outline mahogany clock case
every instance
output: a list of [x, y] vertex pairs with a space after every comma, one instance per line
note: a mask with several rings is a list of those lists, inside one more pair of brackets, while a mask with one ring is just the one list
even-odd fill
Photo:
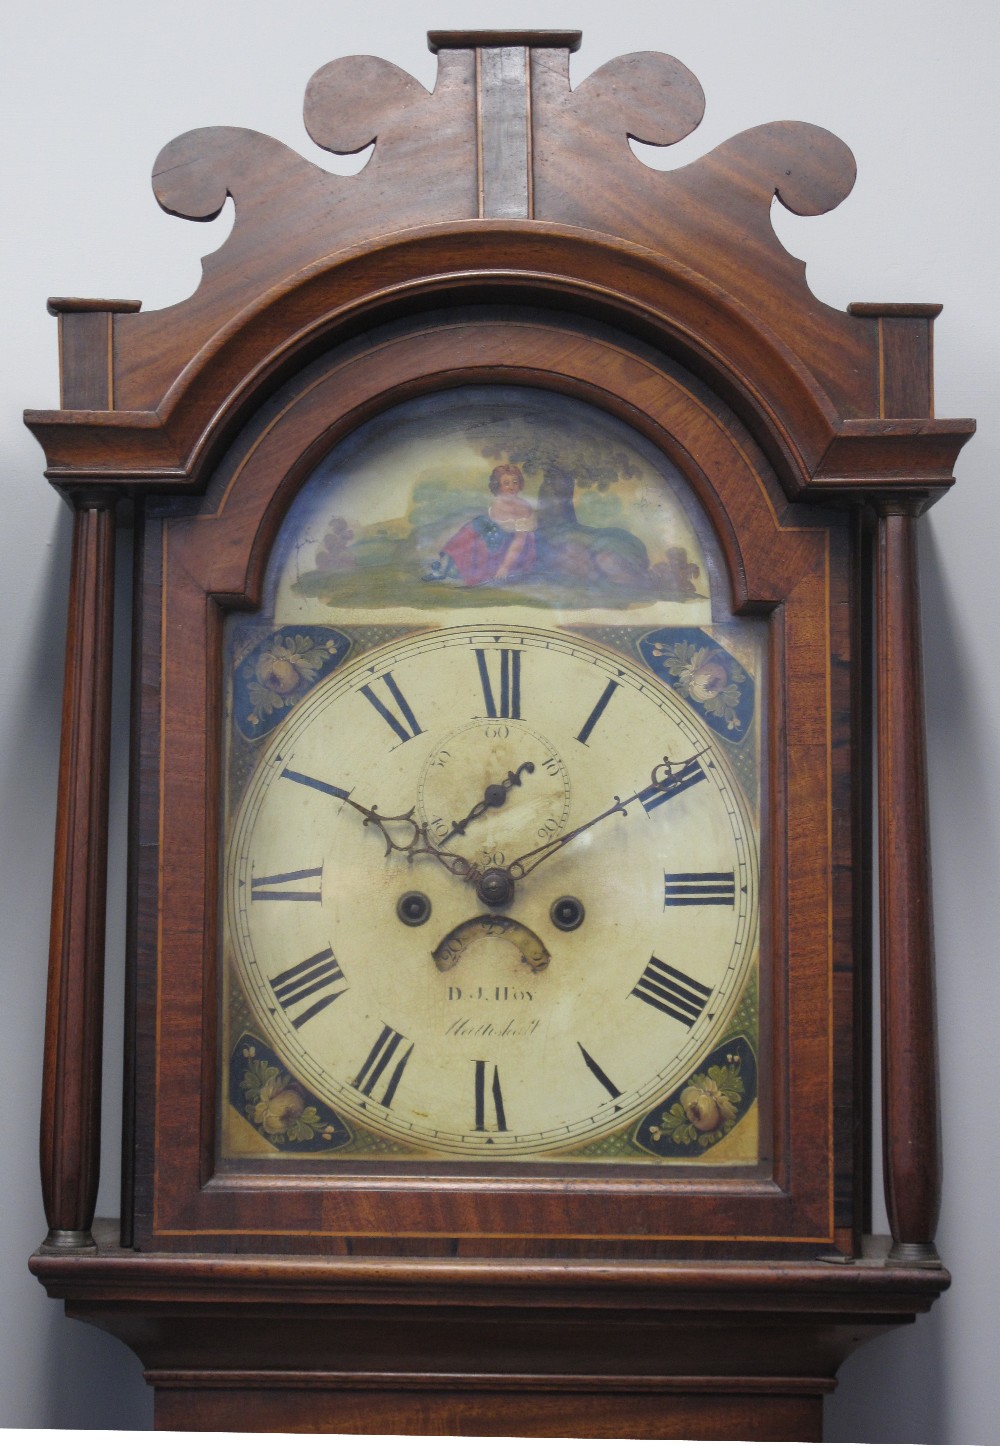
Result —
[[[132, 1343], [157, 1384], [159, 1424], [480, 1431], [486, 1419], [541, 1433], [793, 1435], [819, 1431], [820, 1400], [850, 1348], [928, 1308], [949, 1281], [933, 1245], [940, 1191], [916, 542], [918, 516], [944, 493], [973, 423], [932, 416], [931, 305], [859, 304], [842, 314], [816, 301], [770, 225], [773, 199], [804, 215], [831, 209], [851, 190], [854, 159], [827, 131], [787, 121], [754, 128], [679, 169], [655, 174], [629, 152], [628, 136], [672, 145], [699, 124], [703, 98], [695, 77], [669, 56], [621, 56], [571, 88], [572, 33], [434, 33], [436, 90], [369, 56], [323, 66], [307, 88], [306, 128], [328, 150], [376, 148], [357, 177], [331, 176], [264, 135], [218, 127], [172, 141], [156, 163], [156, 196], [167, 211], [205, 220], [234, 195], [237, 221], [187, 302], [145, 314], [135, 302], [58, 299], [63, 406], [26, 416], [75, 515], [46, 1038], [42, 1182], [50, 1234], [31, 1264], [52, 1295]], [[246, 937], [223, 923], [242, 886], [264, 912], [302, 905], [314, 858], [239, 870], [240, 773], [266, 782], [283, 740], [345, 680], [371, 702], [364, 726], [397, 729], [404, 753], [421, 730], [383, 674], [360, 686], [360, 672], [446, 616], [383, 598], [387, 635], [330, 605], [322, 639], [292, 632], [272, 696], [296, 673], [296, 704], [269, 743], [259, 712], [234, 743], [238, 672], [271, 625], [269, 582], [313, 477], [372, 427], [451, 398], [518, 395], [620, 428], [699, 520], [712, 620], [683, 627], [675, 595], [590, 623], [578, 613], [533, 613], [505, 579], [475, 600], [477, 627], [497, 618], [493, 643], [464, 634], [467, 666], [478, 655], [485, 713], [532, 726], [528, 655], [540, 616], [587, 661], [611, 658], [690, 724], [698, 755], [725, 780], [739, 773], [721, 675], [758, 687], [741, 784], [759, 888], [759, 955], [739, 954], [744, 1003], [752, 980], [754, 1105], [730, 1132], [699, 1129], [709, 1079], [734, 1118], [750, 1058], [709, 1015], [722, 990], [692, 960], [631, 962], [631, 1009], [673, 969], [687, 991], [674, 1039], [704, 1038], [706, 1052], [653, 1098], [641, 1081], [624, 1131], [589, 1132], [584, 1153], [533, 1146], [492, 1162], [480, 1125], [504, 1132], [513, 1082], [494, 1061], [469, 1060], [465, 1106], [475, 1148], [337, 1152], [371, 1098], [366, 1060], [312, 1097], [284, 1057], [265, 1080], [252, 1039], [275, 1050], [266, 1009], [239, 1012], [254, 988]], [[127, 1081], [122, 1222], [93, 1229], [97, 1185], [114, 543], [118, 520], [136, 526]], [[892, 1242], [870, 1239], [870, 906], [878, 873], [883, 1169]], [[274, 1011], [304, 988], [309, 1002], [284, 1035], [346, 1009], [302, 980], [305, 964], [337, 980], [332, 938], [268, 969]], [[403, 1033], [382, 1017], [395, 1072], [382, 1083], [368, 1141], [393, 1140]], [[699, 631], [716, 670], [699, 695], [662, 664]], [[569, 1040], [582, 1077], [609, 1113], [619, 1084], [579, 1032]], [[293, 767], [289, 787], [352, 807], [335, 775]], [[645, 810], [695, 752], [630, 785]], [[621, 559], [628, 529], [607, 512], [585, 524]], [[699, 882], [717, 869], [717, 901], [736, 904], [736, 866], [695, 863]], [[661, 861], [659, 915], [669, 920], [684, 865]], [[555, 483], [507, 450], [498, 460], [534, 488]], [[342, 559], [360, 540], [343, 517], [324, 547]], [[448, 887], [421, 814], [423, 866]], [[347, 1321], [356, 1335], [342, 1371], [329, 1364]], [[571, 731], [582, 748], [601, 709], [593, 702]], [[388, 818], [359, 796], [366, 823], [389, 840]], [[655, 822], [683, 829], [683, 808], [664, 802]], [[381, 1321], [392, 1319], [386, 1356], [375, 1348]], [[583, 929], [563, 953], [583, 960]], [[531, 509], [508, 495], [507, 521]]]
[[[139, 874], [136, 1078], [136, 1241], [145, 1248], [246, 1247], [354, 1249], [400, 1237], [479, 1254], [508, 1250], [642, 1253], [719, 1245], [747, 1254], [780, 1237], [783, 1249], [813, 1255], [837, 1241], [853, 1247], [859, 1183], [852, 1101], [858, 1097], [853, 963], [860, 907], [851, 892], [851, 807], [862, 750], [851, 738], [850, 618], [833, 600], [850, 596], [861, 561], [851, 518], [834, 512], [822, 522], [789, 504], [760, 451], [727, 407], [685, 370], [633, 339], [602, 326], [538, 312], [470, 308], [392, 325], [329, 353], [283, 387], [231, 447], [197, 506], [177, 502], [147, 509], [142, 550], [143, 767], [138, 780], [138, 831], [157, 846], [143, 848]], [[637, 424], [689, 479], [722, 539], [734, 612], [769, 614], [772, 677], [767, 871], [765, 1019], [768, 1030], [765, 1144], [756, 1169], [712, 1170], [710, 1182], [684, 1166], [613, 1174], [554, 1162], [532, 1167], [423, 1166], [252, 1172], [219, 1166], [214, 1103], [219, 1097], [218, 861], [222, 687], [221, 632], [227, 610], [258, 604], [264, 566], [285, 509], [310, 468], [342, 435], [408, 397], [488, 380], [586, 399]], [[791, 850], [790, 837], [817, 838], [818, 850]], [[797, 899], [794, 923], [785, 929], [787, 891]], [[202, 1080], [203, 1107], [191, 1109], [193, 1080]], [[840, 1090], [839, 1120], [820, 1106]], [[838, 919], [832, 956], [827, 945], [830, 917]], [[212, 684], [193, 691], [189, 679], [205, 676]], [[162, 1157], [174, 1161], [169, 1173], [154, 1169]]]

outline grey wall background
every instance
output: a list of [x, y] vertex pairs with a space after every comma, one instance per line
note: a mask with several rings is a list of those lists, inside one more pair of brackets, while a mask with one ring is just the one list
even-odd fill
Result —
[[[424, 46], [428, 27], [583, 28], [576, 79], [618, 53], [653, 48], [676, 54], [699, 76], [709, 99], [704, 126], [658, 163], [677, 165], [750, 125], [787, 117], [825, 124], [855, 149], [860, 175], [853, 195], [831, 216], [803, 221], [776, 208], [775, 225], [788, 248], [806, 261], [813, 291], [839, 308], [854, 300], [943, 301], [936, 351], [938, 415], [977, 415], [981, 430], [960, 461], [959, 486], [925, 520], [922, 550], [946, 1187], [939, 1243], [956, 1283], [930, 1317], [867, 1348], [848, 1363], [826, 1419], [831, 1441], [1000, 1442], [995, 1333], [998, 1143], [995, 1063], [1000, 1043], [1000, 881], [1000, 588], [997, 581], [998, 370], [996, 245], [1000, 143], [995, 71], [1000, 25], [994, 0], [959, 0], [947, 9], [931, 0], [681, 0], [657, 4], [640, 0], [434, 0], [420, 5], [383, 0], [348, 6], [335, 0], [172, 0], [169, 5], [136, 5], [133, 0], [40, 0], [8, 7], [2, 44], [4, 316], [1, 420], [3, 509], [0, 531], [0, 1106], [5, 1204], [0, 1242], [0, 1426], [140, 1428], [151, 1424], [150, 1398], [135, 1359], [113, 1340], [66, 1319], [28, 1275], [25, 1260], [45, 1232], [35, 1164], [69, 517], [41, 476], [42, 454], [19, 421], [22, 407], [57, 405], [56, 327], [44, 310], [47, 295], [138, 297], [151, 309], [185, 298], [198, 283], [199, 257], [220, 245], [232, 217], [200, 227], [161, 214], [149, 191], [149, 169], [163, 142], [196, 125], [242, 124], [274, 135], [325, 166], [336, 164], [307, 140], [299, 115], [305, 81], [320, 64], [343, 53], [380, 53], [433, 85], [435, 62]], [[123, 854], [115, 836], [109, 945], [106, 1138], [101, 1213], [117, 1214]], [[125, 795], [122, 766], [112, 806], [120, 819]]]

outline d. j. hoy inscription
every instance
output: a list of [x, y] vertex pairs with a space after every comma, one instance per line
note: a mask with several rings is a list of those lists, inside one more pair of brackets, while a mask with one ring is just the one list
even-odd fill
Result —
[[464, 1000], [466, 1004], [482, 1002], [491, 1003], [532, 1003], [533, 997], [532, 991], [506, 986], [481, 986], [468, 987], [464, 990], [458, 986], [453, 985], [448, 987], [448, 1002], [455, 1002]]

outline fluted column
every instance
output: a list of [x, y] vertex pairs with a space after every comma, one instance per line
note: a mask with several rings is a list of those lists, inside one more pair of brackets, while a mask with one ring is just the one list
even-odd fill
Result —
[[899, 498], [879, 508], [876, 596], [877, 629], [878, 793], [879, 797], [883, 1148], [886, 1202], [893, 1240], [892, 1257], [915, 1264], [939, 1264], [934, 1239], [939, 1212], [941, 1180], [936, 1065], [932, 918], [915, 506]]
[[75, 513], [64, 685], [47, 1005], [40, 1149], [43, 1196], [49, 1230], [44, 1249], [79, 1249], [92, 1244], [91, 1233], [99, 1178], [104, 956], [115, 524], [113, 504], [81, 502]]

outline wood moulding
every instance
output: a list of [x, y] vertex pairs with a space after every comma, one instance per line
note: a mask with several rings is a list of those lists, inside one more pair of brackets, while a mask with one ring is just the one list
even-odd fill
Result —
[[[555, 1434], [716, 1437], [725, 1429], [745, 1439], [820, 1439], [822, 1403], [844, 1358], [860, 1344], [928, 1309], [947, 1282], [947, 1273], [889, 1265], [887, 1241], [872, 1241], [867, 1259], [847, 1264], [645, 1262], [641, 1265], [599, 1263], [250, 1256], [137, 1255], [116, 1245], [116, 1222], [98, 1222], [98, 1256], [34, 1257], [31, 1266], [72, 1316], [113, 1332], [137, 1353], [155, 1390], [158, 1427], [240, 1429]], [[267, 1364], [250, 1370], [263, 1338]]]

